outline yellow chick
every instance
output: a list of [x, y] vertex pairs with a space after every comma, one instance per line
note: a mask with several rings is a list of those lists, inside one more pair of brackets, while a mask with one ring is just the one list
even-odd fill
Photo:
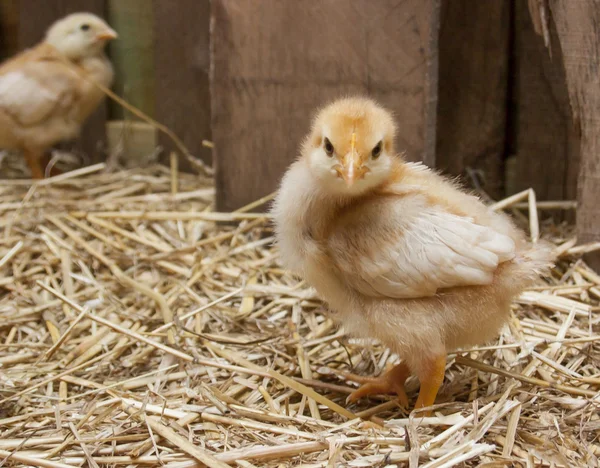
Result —
[[103, 20], [89, 13], [76, 13], [59, 20], [50, 27], [43, 42], [0, 65], [0, 149], [21, 150], [34, 178], [43, 178], [45, 165], [41, 164], [45, 152], [56, 143], [76, 137], [83, 122], [98, 107], [104, 95], [90, 80], [109, 87], [113, 79], [113, 69], [104, 52], [106, 42], [118, 36]]
[[395, 123], [389, 113], [370, 99], [362, 98], [345, 98], [332, 103], [319, 112], [302, 147], [300, 157], [285, 174], [273, 208], [277, 240], [284, 265], [299, 274], [316, 289], [348, 331], [356, 336], [378, 339], [401, 357], [401, 363], [378, 378], [351, 378], [364, 384], [350, 396], [351, 402], [369, 394], [396, 393], [403, 404], [408, 404], [403, 384], [409, 375], [415, 374], [421, 383], [416, 408], [432, 406], [444, 377], [447, 353], [458, 348], [477, 345], [494, 338], [509, 316], [511, 300], [551, 267], [552, 249], [545, 243], [530, 244], [506, 215], [493, 211], [476, 197], [464, 192], [454, 183], [419, 163], [406, 163], [394, 150]]

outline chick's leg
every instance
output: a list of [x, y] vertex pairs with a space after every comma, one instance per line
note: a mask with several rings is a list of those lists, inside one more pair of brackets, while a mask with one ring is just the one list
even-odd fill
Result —
[[33, 179], [44, 179], [44, 168], [41, 160], [43, 155], [39, 152], [30, 150], [23, 150], [23, 155], [26, 162], [31, 171], [31, 175]]
[[[417, 373], [421, 385], [419, 395], [415, 407], [416, 409], [421, 408], [428, 407], [434, 404], [438, 392], [444, 378], [446, 359], [446, 354], [425, 360]], [[424, 413], [428, 416], [432, 412]]]
[[344, 375], [346, 379], [363, 384], [359, 388], [350, 395], [348, 399], [352, 402], [369, 395], [386, 394], [393, 393], [397, 394], [398, 399], [402, 406], [408, 407], [408, 399], [404, 388], [404, 384], [410, 373], [408, 366], [403, 361], [377, 378], [369, 377], [362, 377], [351, 374]]

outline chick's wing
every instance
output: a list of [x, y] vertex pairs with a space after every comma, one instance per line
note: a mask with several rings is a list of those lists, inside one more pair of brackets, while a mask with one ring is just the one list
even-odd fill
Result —
[[35, 60], [33, 61], [22, 62], [17, 66], [11, 67], [6, 70], [0, 69], [0, 110], [11, 116], [15, 123], [26, 127], [38, 124], [55, 116], [67, 117], [79, 95], [80, 78], [64, 64], [51, 60]]
[[473, 219], [448, 212], [441, 207], [431, 206], [419, 199], [399, 201], [393, 197], [377, 202], [339, 220], [328, 240], [328, 248], [332, 261], [347, 283], [365, 295], [376, 297], [403, 298], [417, 298], [435, 295], [439, 289], [459, 286], [486, 285], [492, 282], [494, 272], [500, 263], [514, 258], [515, 244], [511, 238], [496, 231], [490, 227], [476, 224]]

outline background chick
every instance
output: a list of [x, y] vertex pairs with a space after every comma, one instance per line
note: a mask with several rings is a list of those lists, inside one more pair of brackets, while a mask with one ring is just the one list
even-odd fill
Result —
[[302, 147], [301, 156], [285, 174], [273, 209], [279, 246], [283, 263], [306, 279], [329, 305], [349, 332], [359, 336], [379, 339], [401, 357], [401, 363], [377, 379], [352, 378], [365, 384], [349, 397], [354, 400], [369, 394], [395, 392], [406, 405], [404, 382], [411, 373], [417, 375], [421, 386], [416, 408], [433, 405], [443, 379], [447, 353], [457, 348], [479, 344], [493, 338], [509, 316], [511, 300], [551, 266], [551, 247], [542, 243], [532, 245], [504, 214], [494, 212], [473, 196], [463, 192], [453, 183], [420, 164], [404, 162], [393, 150], [395, 126], [389, 113], [369, 99], [355, 98], [336, 101], [319, 112]]
[[[0, 65], [0, 149], [21, 150], [34, 178], [43, 178], [45, 166], [42, 162], [46, 150], [56, 143], [76, 137], [83, 122], [96, 108], [103, 98], [103, 93], [86, 78], [108, 87], [113, 81], [113, 69], [103, 50], [107, 42], [118, 36], [103, 20], [89, 13], [76, 13], [54, 23], [49, 29], [43, 42]], [[73, 65], [79, 67], [79, 72]]]

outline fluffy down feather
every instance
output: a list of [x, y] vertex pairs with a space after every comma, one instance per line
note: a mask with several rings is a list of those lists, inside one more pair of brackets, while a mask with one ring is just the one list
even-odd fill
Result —
[[403, 382], [391, 382], [414, 372], [422, 383], [417, 406], [432, 405], [442, 380], [446, 353], [456, 348], [479, 344], [493, 338], [509, 317], [511, 300], [550, 268], [553, 256], [551, 247], [543, 242], [531, 245], [506, 215], [492, 211], [476, 197], [466, 193], [451, 181], [420, 164], [404, 162], [393, 150], [394, 125], [390, 115], [371, 100], [358, 98], [337, 101], [320, 111], [303, 146], [301, 156], [285, 174], [273, 208], [277, 239], [284, 265], [295, 271], [314, 287], [346, 329], [359, 336], [379, 339], [401, 356], [403, 368], [384, 376], [377, 386], [368, 384], [356, 392], [360, 397], [384, 389], [401, 393]]

